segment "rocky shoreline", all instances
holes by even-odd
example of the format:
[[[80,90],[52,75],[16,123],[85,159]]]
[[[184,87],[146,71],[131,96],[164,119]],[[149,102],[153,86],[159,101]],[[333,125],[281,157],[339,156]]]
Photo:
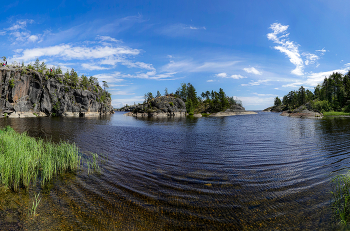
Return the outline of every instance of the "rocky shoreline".
[[[110,95],[97,84],[90,84],[83,88],[79,78],[77,84],[74,88],[68,84],[64,84],[64,80],[65,76],[61,74],[53,74],[43,73],[27,68],[17,68],[5,66],[0,68],[0,114],[4,117],[13,117],[17,118],[30,117],[57,116],[78,117],[86,117],[98,116],[102,114],[107,114],[114,113],[111,103]]]

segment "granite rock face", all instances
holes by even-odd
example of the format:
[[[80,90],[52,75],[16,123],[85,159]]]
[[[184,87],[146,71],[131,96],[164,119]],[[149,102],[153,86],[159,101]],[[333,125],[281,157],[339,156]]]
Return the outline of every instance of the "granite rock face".
[[[113,113],[113,109],[111,105],[111,99],[107,97],[102,102],[101,97],[105,92],[101,88],[96,91],[92,91],[80,89],[75,89],[62,83],[58,80],[63,79],[63,75],[56,75],[50,78],[34,70],[18,68],[0,67],[0,114],[5,116],[5,112],[9,117],[24,117],[47,116],[97,116],[101,114]]]
[[[150,102],[138,105],[129,106],[126,110],[131,111],[125,115],[131,116],[140,117],[157,117],[180,116],[186,116],[186,106],[184,102],[180,98],[176,98],[172,96],[161,96],[151,100]]]

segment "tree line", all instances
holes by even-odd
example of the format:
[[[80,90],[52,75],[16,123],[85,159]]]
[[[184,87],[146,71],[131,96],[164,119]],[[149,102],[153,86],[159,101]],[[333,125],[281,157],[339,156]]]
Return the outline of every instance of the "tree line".
[[[237,104],[241,105],[241,102],[236,102],[233,97],[228,97],[221,87],[218,92],[214,91],[210,91],[202,92],[199,97],[195,88],[191,83],[182,83],[180,87],[173,93],[168,93],[168,89],[166,87],[164,92],[164,96],[171,96],[182,99],[185,103],[187,112],[191,114],[201,112],[206,112],[213,113],[226,110],[232,106]],[[144,95],[144,99],[145,99],[144,103],[147,103],[154,99],[152,92],[149,92]],[[162,96],[158,90],[155,98]]]
[[[315,87],[313,92],[301,86],[298,91],[291,91],[283,97],[282,101],[277,97],[275,98],[274,105],[277,106],[282,106],[284,110],[292,110],[298,107],[307,103],[314,109],[320,111],[341,111],[350,112],[350,70],[344,75],[337,72],[331,74],[328,78],[325,77],[322,84],[319,84]]]

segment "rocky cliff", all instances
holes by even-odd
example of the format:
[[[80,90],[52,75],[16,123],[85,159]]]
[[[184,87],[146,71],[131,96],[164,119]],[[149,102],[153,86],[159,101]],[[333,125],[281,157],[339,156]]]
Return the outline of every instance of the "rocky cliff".
[[[172,96],[161,96],[151,100],[147,103],[136,105],[130,106],[125,109],[131,111],[125,114],[129,116],[142,117],[157,117],[180,116],[186,116],[186,106],[184,102],[180,98],[176,98]]]
[[[6,67],[0,67],[0,115],[12,117],[58,116],[97,116],[101,114],[113,113],[110,96],[107,92],[97,85],[85,85],[85,88],[78,82],[74,87],[64,82],[64,76],[60,74],[53,75],[43,74],[31,69]]]

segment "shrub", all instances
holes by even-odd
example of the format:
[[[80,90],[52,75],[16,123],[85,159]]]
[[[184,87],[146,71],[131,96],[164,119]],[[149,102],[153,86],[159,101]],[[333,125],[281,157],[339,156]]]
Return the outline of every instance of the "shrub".
[[[9,86],[12,88],[15,86],[14,79],[11,79],[9,82]]]
[[[324,101],[315,101],[311,103],[311,107],[315,110],[316,110],[320,112],[324,111],[328,111],[332,110],[331,104],[326,100],[322,100]]]
[[[171,102],[168,104],[173,107],[175,105],[173,104],[175,103]]]

